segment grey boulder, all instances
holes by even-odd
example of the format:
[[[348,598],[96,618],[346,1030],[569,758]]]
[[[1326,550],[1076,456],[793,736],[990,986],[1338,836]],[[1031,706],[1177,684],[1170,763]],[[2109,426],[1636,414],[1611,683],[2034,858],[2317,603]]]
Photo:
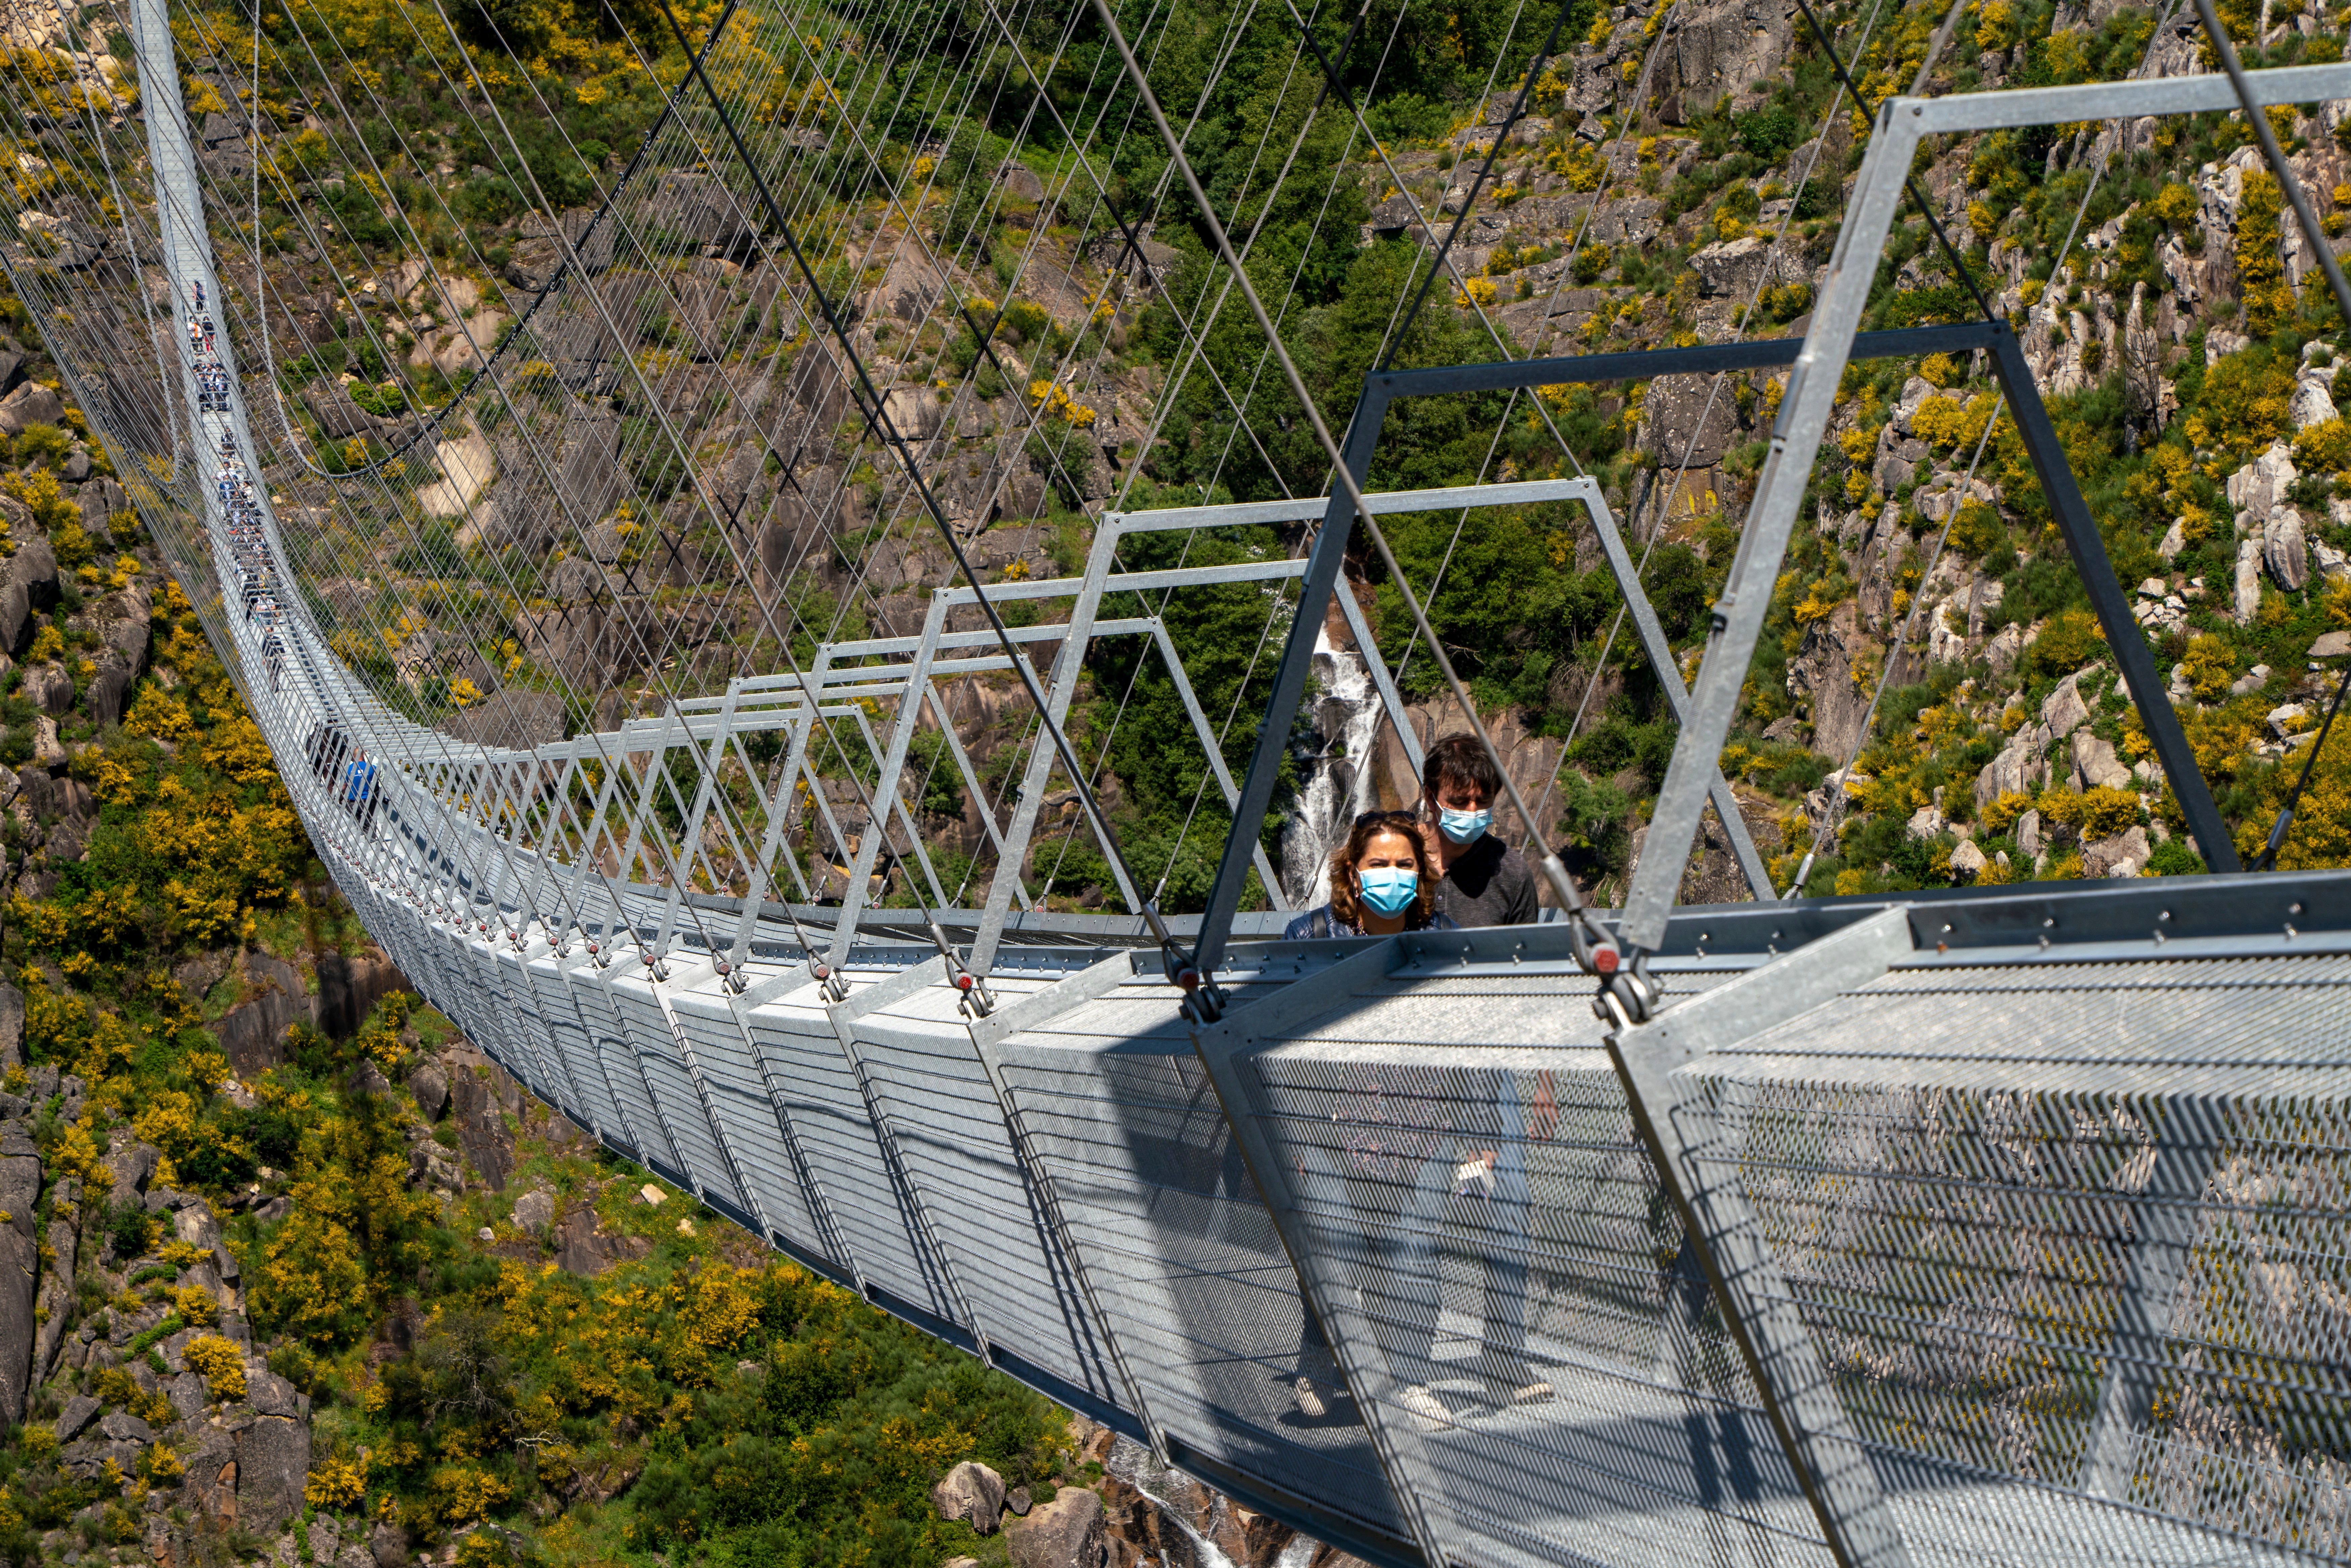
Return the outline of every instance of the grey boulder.
[[[1006,1489],[1002,1477],[987,1465],[968,1460],[957,1464],[930,1490],[930,1500],[943,1520],[966,1521],[982,1535],[994,1532],[1003,1511]]]

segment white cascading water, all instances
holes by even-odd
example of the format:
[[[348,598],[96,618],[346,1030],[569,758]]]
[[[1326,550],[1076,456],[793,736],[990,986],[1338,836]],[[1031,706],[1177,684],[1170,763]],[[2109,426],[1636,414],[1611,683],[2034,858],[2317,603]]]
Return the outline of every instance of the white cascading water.
[[[1189,1479],[1160,1466],[1151,1450],[1121,1437],[1115,1444],[1106,1469],[1150,1499],[1164,1520],[1176,1528],[1187,1540],[1196,1557],[1194,1565],[1169,1563],[1164,1555],[1155,1568],[1240,1568],[1213,1542],[1197,1531],[1168,1500],[1170,1494],[1187,1485]]]
[[[1298,794],[1296,809],[1284,826],[1281,843],[1283,894],[1292,909],[1303,911],[1322,905],[1329,897],[1328,863],[1332,850],[1343,841],[1355,816],[1373,806],[1374,778],[1371,758],[1381,719],[1380,701],[1361,654],[1333,644],[1326,623],[1318,632],[1311,666],[1320,689],[1314,710],[1314,727],[1322,743]]]
[[[1298,1535],[1283,1547],[1274,1563],[1273,1568],[1308,1568],[1321,1544],[1310,1536]]]

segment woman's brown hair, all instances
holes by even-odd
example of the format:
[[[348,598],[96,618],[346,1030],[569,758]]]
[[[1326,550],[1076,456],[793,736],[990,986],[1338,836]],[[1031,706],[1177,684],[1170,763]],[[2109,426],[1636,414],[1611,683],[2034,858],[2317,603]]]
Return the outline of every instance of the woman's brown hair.
[[[1405,911],[1407,930],[1425,927],[1434,916],[1436,881],[1428,873],[1430,858],[1419,819],[1409,811],[1366,812],[1356,819],[1346,840],[1332,851],[1330,862],[1330,896],[1333,921],[1358,930],[1364,929],[1364,915],[1356,883],[1355,869],[1374,837],[1392,832],[1401,835],[1414,845],[1417,878],[1414,902]]]

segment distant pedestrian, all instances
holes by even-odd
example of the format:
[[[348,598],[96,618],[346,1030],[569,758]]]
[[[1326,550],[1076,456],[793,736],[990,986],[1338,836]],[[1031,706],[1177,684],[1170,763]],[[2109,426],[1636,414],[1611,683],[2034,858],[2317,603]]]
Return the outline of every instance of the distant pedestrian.
[[[346,771],[343,801],[347,810],[364,831],[371,831],[374,810],[376,767],[363,747],[353,752],[353,759]]]

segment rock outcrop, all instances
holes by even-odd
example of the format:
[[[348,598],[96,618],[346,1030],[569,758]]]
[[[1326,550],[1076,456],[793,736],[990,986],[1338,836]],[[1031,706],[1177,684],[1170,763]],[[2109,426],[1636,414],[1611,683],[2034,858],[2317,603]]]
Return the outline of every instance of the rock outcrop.
[[[41,1166],[37,1150],[21,1123],[0,1124],[0,1416],[11,1422],[23,1420],[31,1377],[37,1337],[35,1305],[41,1264],[36,1230],[36,1210],[41,1193]]]
[[[1062,1489],[1051,1500],[1038,1507],[1006,1531],[1013,1568],[1104,1568],[1105,1518],[1102,1497],[1092,1490],[1074,1487]]]
[[[943,1520],[964,1521],[982,1535],[994,1533],[1005,1511],[1006,1490],[1002,1478],[992,1469],[976,1461],[963,1461],[953,1468],[931,1489],[930,1500]]]

